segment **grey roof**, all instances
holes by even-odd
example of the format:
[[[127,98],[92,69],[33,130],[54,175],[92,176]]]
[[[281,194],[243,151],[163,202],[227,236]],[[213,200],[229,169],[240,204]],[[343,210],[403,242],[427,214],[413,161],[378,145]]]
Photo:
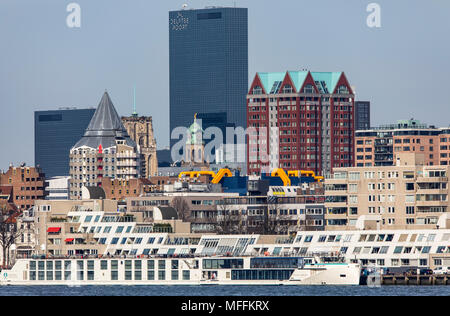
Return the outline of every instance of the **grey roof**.
[[[101,187],[86,186],[85,188],[86,188],[89,193],[89,197],[86,198],[90,199],[106,199],[106,195],[104,189]]]
[[[84,146],[97,149],[101,144],[103,148],[112,147],[116,145],[116,139],[124,139],[128,146],[136,147],[136,143],[131,139],[122,123],[122,122],[106,90],[88,126],[82,139],[81,138],[73,148],[78,148]]]
[[[157,207],[160,209],[163,220],[179,219],[178,218],[178,214],[176,210],[172,207]]]

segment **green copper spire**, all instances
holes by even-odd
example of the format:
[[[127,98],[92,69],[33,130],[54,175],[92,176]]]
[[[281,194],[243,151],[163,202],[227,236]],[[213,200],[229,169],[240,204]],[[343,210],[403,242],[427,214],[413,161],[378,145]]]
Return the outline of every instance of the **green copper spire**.
[[[136,89],[134,85],[133,90],[133,111],[132,115],[133,117],[137,117],[138,115],[138,113],[136,111]]]

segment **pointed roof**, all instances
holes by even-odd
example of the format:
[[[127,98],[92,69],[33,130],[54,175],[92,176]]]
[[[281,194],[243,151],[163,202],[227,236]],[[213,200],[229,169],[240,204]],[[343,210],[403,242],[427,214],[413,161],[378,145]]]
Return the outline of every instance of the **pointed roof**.
[[[336,88],[336,86],[342,74],[342,72],[311,72],[311,74],[314,80],[320,82],[324,81],[329,92],[329,94],[333,94]]]
[[[265,91],[269,95],[275,82],[279,81],[280,83],[283,81],[286,74],[285,72],[269,72],[271,73],[265,72],[258,72],[257,74],[259,77]]]
[[[87,128],[83,137],[73,148],[78,148],[84,146],[97,149],[101,146],[104,148],[112,147],[116,145],[116,139],[124,139],[129,146],[136,147],[134,142],[129,136],[107,92],[105,91],[95,113],[94,114]]]
[[[289,75],[295,87],[296,91],[299,91],[302,87],[309,73],[310,73],[315,82],[321,83],[319,89],[326,93],[332,94],[336,88],[336,86],[344,72],[320,72],[298,71],[288,71],[286,72],[257,72],[266,94],[278,93],[277,89],[273,90],[275,83],[282,82],[285,78],[285,76]]]
[[[300,91],[307,76],[309,72],[307,71],[288,71],[290,77],[294,85],[297,92]]]

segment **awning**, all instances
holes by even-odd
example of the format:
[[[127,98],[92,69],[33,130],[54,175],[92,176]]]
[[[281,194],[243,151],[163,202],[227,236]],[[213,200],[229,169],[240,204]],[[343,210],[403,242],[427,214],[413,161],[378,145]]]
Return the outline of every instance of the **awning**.
[[[61,228],[59,227],[49,227],[47,231],[47,233],[56,233],[61,231]]]
[[[74,238],[68,238],[64,240],[66,241],[64,242],[73,242],[74,240]]]

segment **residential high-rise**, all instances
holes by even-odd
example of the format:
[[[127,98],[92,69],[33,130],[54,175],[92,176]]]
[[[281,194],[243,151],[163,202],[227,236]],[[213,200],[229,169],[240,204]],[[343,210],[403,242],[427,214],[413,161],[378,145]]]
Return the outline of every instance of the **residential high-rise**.
[[[448,210],[450,206],[448,197],[449,193],[448,176],[450,172],[450,166],[426,166],[424,154],[410,153],[400,153],[395,155],[395,162],[392,166],[336,168],[333,175],[325,180],[326,212],[325,218],[327,230],[337,230],[372,229],[430,229],[447,226],[449,222]]]
[[[204,9],[173,11],[169,13],[170,94],[170,134],[177,127],[183,127],[188,128],[195,113],[226,113],[229,124],[246,128],[245,111],[246,103],[245,98],[248,87],[248,23],[247,8],[219,7],[210,7]],[[171,148],[178,140],[171,139]]]
[[[82,189],[84,186],[88,187],[101,186],[103,177],[126,180],[139,177],[140,157],[136,143],[131,139],[121,121],[107,92],[105,92],[96,111],[89,124],[83,137],[74,145],[70,151],[70,195],[71,199],[80,199],[82,195]]]
[[[45,189],[45,176],[43,173],[41,168],[35,167],[29,167],[23,164],[19,167],[10,166],[8,170],[4,173],[0,173],[0,186],[10,186],[12,189],[12,201],[17,207],[21,211],[27,210],[33,206],[35,200],[44,199],[46,194]]]
[[[249,174],[267,173],[277,168],[282,168],[288,170],[310,170],[319,175],[329,174],[335,167],[353,166],[354,158],[353,152],[354,146],[354,94],[344,72],[327,72],[289,71],[273,73],[256,73],[247,96],[247,125],[249,129],[254,128],[254,131],[249,130],[247,150],[247,169]]]
[[[397,123],[384,125],[366,130],[359,130],[355,132],[355,166],[359,167],[382,166],[391,166],[395,164],[394,157],[400,153],[417,153],[424,154],[425,165],[450,165],[450,128],[438,128],[424,124],[417,120],[411,119],[409,120],[399,120]]]
[[[355,130],[365,130],[370,129],[370,102],[368,101],[355,101]]]
[[[83,135],[91,119],[95,112],[95,109],[61,109],[50,111],[36,111],[34,115],[35,121],[35,165],[41,167],[47,178],[59,176],[69,176],[69,161],[68,152]]]

